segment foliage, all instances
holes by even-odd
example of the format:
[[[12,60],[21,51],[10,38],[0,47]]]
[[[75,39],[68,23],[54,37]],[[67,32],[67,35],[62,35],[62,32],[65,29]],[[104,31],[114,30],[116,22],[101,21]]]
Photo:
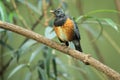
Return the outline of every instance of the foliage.
[[[8,22],[25,27],[25,28],[30,29],[40,34],[42,34],[46,37],[53,40],[58,41],[55,37],[55,34],[52,27],[53,25],[53,16],[49,12],[50,9],[54,9],[59,7],[63,8],[66,12],[67,15],[68,13],[72,15],[79,26],[80,31],[82,39],[81,41],[84,52],[88,53],[92,53],[92,57],[93,56],[102,62],[110,66],[117,71],[120,72],[119,66],[120,66],[119,62],[118,62],[120,55],[119,56],[120,51],[119,32],[119,21],[117,18],[120,12],[114,9],[115,8],[109,9],[100,9],[98,10],[99,5],[95,5],[97,10],[86,11],[86,13],[81,7],[80,9],[81,4],[86,4],[86,5],[90,2],[88,1],[84,1],[76,0],[72,1],[66,0],[33,0],[0,0],[0,20]],[[83,63],[71,58],[68,56],[64,55],[57,51],[53,49],[39,43],[35,41],[24,37],[6,30],[0,29],[0,76],[1,80],[13,80],[18,79],[19,76],[21,80],[37,80],[35,79],[42,80],[89,80],[109,80],[109,78],[92,68],[83,64]],[[85,14],[80,15],[83,11]],[[70,48],[73,45],[71,44]],[[72,5],[74,6],[69,6]]]

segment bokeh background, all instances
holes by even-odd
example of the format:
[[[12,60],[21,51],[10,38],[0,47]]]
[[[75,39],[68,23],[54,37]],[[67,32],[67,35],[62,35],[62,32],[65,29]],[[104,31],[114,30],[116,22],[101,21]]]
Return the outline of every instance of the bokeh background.
[[[68,15],[76,21],[79,27],[81,38],[81,43],[84,53],[89,54],[93,57],[115,70],[115,71],[120,72],[120,34],[119,29],[120,31],[120,0],[0,0],[0,20],[14,24],[25,28],[31,30],[57,42],[59,42],[53,30],[53,25],[54,17],[49,11],[60,7],[64,10],[67,15]],[[0,30],[0,80],[55,80],[113,80],[108,77],[99,71],[90,66],[85,66],[82,62],[78,61],[73,58],[58,51],[47,46],[25,37],[7,30],[1,29]],[[71,43],[70,48],[74,48]]]

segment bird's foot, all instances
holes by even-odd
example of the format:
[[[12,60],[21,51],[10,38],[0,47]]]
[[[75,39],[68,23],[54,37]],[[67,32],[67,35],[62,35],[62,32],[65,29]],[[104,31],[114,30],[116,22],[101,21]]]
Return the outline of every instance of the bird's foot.
[[[66,46],[65,43],[61,43],[61,46]]]

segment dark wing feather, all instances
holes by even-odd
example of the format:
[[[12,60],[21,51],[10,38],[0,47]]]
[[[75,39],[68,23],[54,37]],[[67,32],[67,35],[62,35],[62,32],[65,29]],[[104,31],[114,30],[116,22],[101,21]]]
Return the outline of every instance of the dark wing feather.
[[[73,20],[74,24],[74,38],[73,42],[75,46],[76,50],[81,51],[79,52],[83,52],[81,47],[80,40],[81,39],[80,36],[79,29],[76,22],[74,21]]]
[[[76,22],[74,20],[74,28],[75,38],[80,40],[81,39],[80,36],[79,29]]]

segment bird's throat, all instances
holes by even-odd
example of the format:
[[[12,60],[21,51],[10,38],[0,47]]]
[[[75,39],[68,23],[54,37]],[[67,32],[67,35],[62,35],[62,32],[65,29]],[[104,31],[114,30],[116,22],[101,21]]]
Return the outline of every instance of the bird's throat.
[[[66,16],[62,17],[56,17],[55,22],[54,20],[54,24],[57,28],[57,26],[61,26],[66,22],[67,18]]]

